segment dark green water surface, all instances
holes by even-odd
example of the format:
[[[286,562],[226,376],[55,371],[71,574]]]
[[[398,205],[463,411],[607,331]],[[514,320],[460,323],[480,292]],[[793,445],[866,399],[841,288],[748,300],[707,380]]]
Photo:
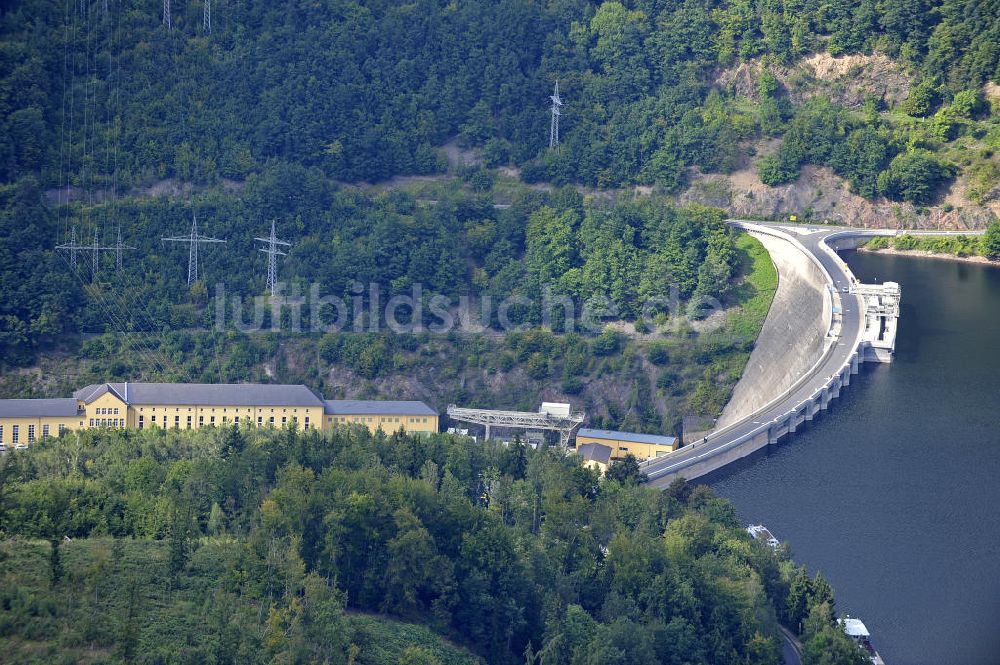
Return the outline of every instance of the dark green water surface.
[[[789,542],[797,561],[823,572],[835,588],[838,613],[846,612],[865,621],[887,665],[995,665],[1000,663],[1000,268],[928,259],[850,253],[843,255],[860,280],[867,282],[895,281],[901,284],[903,297],[895,361],[890,365],[864,365],[847,390],[814,422],[770,450],[706,479],[720,495],[733,500],[743,521],[765,523],[780,540]]]

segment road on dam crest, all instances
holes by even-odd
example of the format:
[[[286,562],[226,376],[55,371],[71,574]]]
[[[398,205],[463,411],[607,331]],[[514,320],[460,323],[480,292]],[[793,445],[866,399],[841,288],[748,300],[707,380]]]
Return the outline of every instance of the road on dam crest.
[[[744,413],[736,413],[728,406],[716,429],[705,437],[689,443],[676,452],[643,463],[642,468],[651,486],[664,488],[677,478],[695,479],[776,442],[827,407],[830,400],[836,398],[864,361],[891,362],[894,347],[900,295],[898,284],[861,285],[835,250],[853,248],[875,236],[895,236],[896,230],[855,229],[843,227],[788,225],[729,219],[728,224],[759,237],[766,237],[768,246],[777,242],[787,244],[783,251],[798,253],[798,274],[811,273],[816,279],[798,280],[812,297],[824,298],[822,309],[826,330],[821,343],[809,347],[819,356],[802,364],[800,376],[783,376],[777,389],[771,375],[761,374],[777,361],[773,350],[759,343],[734,394],[741,397]],[[798,334],[816,332],[807,327],[797,332],[789,322],[797,316],[814,319],[802,325],[816,327],[815,317],[805,313],[780,311],[796,298],[778,300],[777,295],[761,334],[766,333],[774,317],[785,317],[780,323],[789,347],[801,342]],[[779,271],[779,290],[790,281],[788,272],[782,276],[782,264],[776,261]],[[746,397],[748,389],[766,395],[755,403]]]

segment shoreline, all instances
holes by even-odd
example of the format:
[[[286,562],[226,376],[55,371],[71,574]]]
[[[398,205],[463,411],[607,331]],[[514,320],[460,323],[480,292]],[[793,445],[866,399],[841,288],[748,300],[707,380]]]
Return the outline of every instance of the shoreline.
[[[965,263],[969,263],[989,266],[1000,267],[1000,261],[995,261],[979,255],[967,256],[960,256],[952,254],[934,252],[927,250],[904,250],[892,248],[870,249],[864,247],[860,247],[855,251],[862,253],[893,255],[940,260],[946,260]]]

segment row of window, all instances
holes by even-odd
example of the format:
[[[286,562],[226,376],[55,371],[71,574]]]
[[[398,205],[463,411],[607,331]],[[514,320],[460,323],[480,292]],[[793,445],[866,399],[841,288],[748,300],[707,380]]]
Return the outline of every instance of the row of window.
[[[208,407],[187,407],[187,411],[190,412],[195,408],[199,408],[204,410]],[[228,413],[228,407],[222,407],[222,413]],[[234,408],[233,413],[240,413],[240,408]],[[165,412],[169,411],[169,407],[160,407]],[[174,407],[174,412],[179,412],[181,407]],[[144,407],[138,407],[139,412],[144,412]],[[157,407],[151,407],[151,412],[156,412]],[[216,408],[211,408],[209,412],[216,413]],[[251,413],[252,409],[247,407],[246,412]],[[275,412],[275,408],[271,408],[269,412],[273,413]],[[283,408],[281,413],[287,413],[287,409]],[[297,414],[297,408],[293,408],[292,412]],[[117,408],[114,412],[117,413]]]
[[[102,407],[96,409],[95,415],[119,415],[119,408],[115,407],[116,408],[106,407]]]
[[[336,416],[329,420],[334,423],[361,422],[368,423],[377,422],[400,423],[402,418],[396,417],[381,417],[359,416]],[[411,417],[406,420],[410,423],[428,423],[427,417]]]
[[[145,425],[145,415],[139,414],[137,423],[138,429],[144,429]],[[180,429],[180,416],[174,415],[173,424],[174,429]],[[151,415],[150,420],[150,425],[154,427],[160,426],[155,415]],[[192,425],[192,416],[188,415],[186,418],[186,429],[191,429]],[[304,429],[311,429],[310,419],[307,415],[304,420]],[[170,427],[168,417],[164,415],[162,419],[162,427]],[[206,425],[204,416],[199,416],[198,423],[199,428]],[[217,425],[215,416],[210,416],[208,426],[213,426]],[[275,416],[270,416],[268,420],[268,426],[275,426]],[[229,424],[228,417],[224,416],[221,419],[221,424],[225,426]],[[289,418],[282,416],[280,423],[283,426],[287,424]],[[263,417],[257,416],[257,426],[263,426]],[[239,416],[234,416],[232,422],[238,425],[241,421]],[[297,417],[293,415],[291,422],[297,427],[298,421]],[[247,416],[243,422],[252,423],[251,417]]]
[[[12,443],[19,443],[20,435],[20,425],[11,425]],[[27,442],[34,442],[36,432],[34,423],[27,425]],[[41,435],[43,438],[50,436],[50,426],[43,423]],[[65,425],[61,423],[58,426],[58,433],[61,437],[65,430]],[[3,442],[3,425],[0,425],[0,442]]]
[[[89,427],[125,427],[126,423],[125,419],[104,419],[96,418],[98,419],[91,418],[89,421]]]

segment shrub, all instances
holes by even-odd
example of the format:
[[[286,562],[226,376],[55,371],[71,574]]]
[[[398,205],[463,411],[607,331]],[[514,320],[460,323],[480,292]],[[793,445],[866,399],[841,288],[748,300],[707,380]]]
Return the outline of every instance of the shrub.
[[[650,362],[656,365],[663,365],[667,363],[669,359],[668,349],[666,343],[659,342],[651,345],[648,351],[647,356]]]

